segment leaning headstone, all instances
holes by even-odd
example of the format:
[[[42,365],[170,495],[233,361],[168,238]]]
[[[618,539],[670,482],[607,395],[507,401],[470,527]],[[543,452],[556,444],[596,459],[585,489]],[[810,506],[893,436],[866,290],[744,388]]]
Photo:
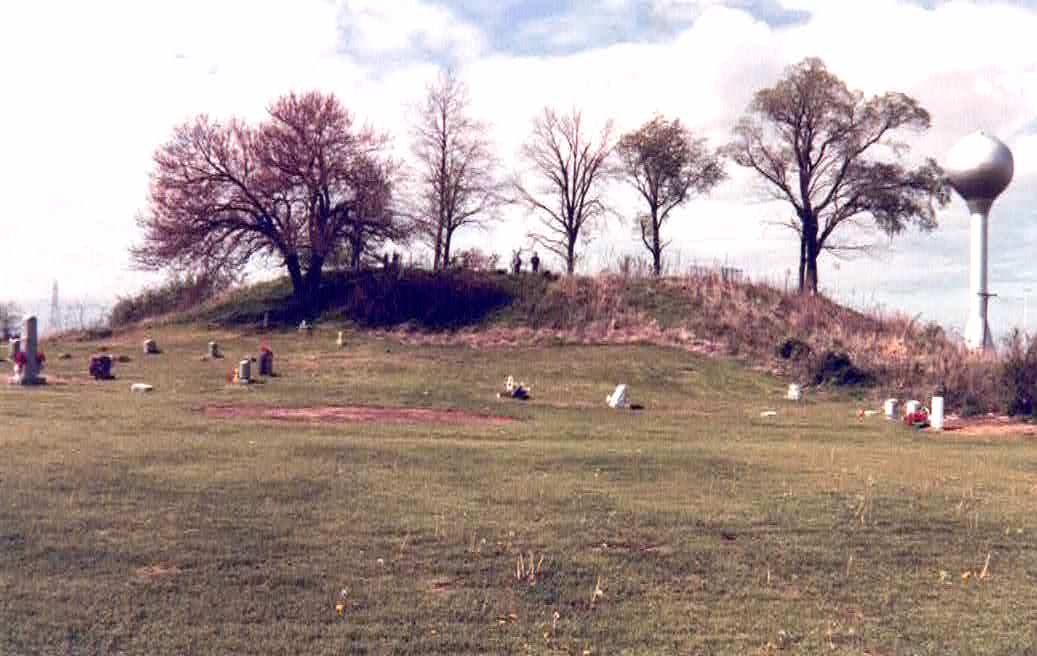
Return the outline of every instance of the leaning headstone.
[[[267,348],[262,348],[258,361],[259,373],[260,376],[273,376],[273,352]]]
[[[211,358],[221,358],[218,345],[216,341],[210,341],[208,344],[208,356]]]
[[[47,380],[39,375],[44,362],[43,354],[38,352],[37,333],[37,320],[35,316],[29,316],[24,321],[21,336],[22,341],[19,353],[12,358],[14,362],[14,375],[10,380],[11,384],[26,385],[34,385],[45,384]]]
[[[627,408],[629,404],[627,397],[627,385],[621,384],[617,386],[612,394],[607,396],[606,401],[610,408],[619,409]]]
[[[239,362],[236,379],[239,384],[246,385],[251,382],[251,359],[244,359]]]
[[[148,338],[149,339],[145,339],[142,345],[143,353],[149,355],[154,354],[158,354],[159,352],[156,342],[152,339]]]
[[[111,374],[113,361],[112,357],[106,353],[99,353],[90,357],[88,373],[96,380],[109,380],[115,377]]]

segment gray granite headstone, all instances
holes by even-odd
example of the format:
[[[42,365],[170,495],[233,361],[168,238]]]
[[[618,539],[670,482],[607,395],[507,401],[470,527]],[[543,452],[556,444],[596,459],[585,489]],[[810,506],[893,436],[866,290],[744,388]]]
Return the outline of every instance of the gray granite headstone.
[[[23,321],[21,351],[25,358],[20,358],[21,364],[15,364],[15,373],[11,380],[13,384],[28,385],[44,384],[46,380],[40,376],[41,362],[39,357],[37,337],[37,317],[29,316]]]
[[[247,359],[244,359],[239,362],[237,375],[238,383],[245,385],[249,384],[251,381],[251,360]]]
[[[258,359],[259,375],[262,376],[273,376],[273,352],[268,349],[262,350]]]

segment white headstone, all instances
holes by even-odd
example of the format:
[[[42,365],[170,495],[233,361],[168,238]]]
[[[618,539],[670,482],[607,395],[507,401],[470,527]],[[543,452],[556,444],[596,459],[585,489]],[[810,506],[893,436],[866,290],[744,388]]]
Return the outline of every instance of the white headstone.
[[[239,384],[248,385],[251,381],[251,360],[247,359],[244,359],[239,362],[237,379]]]
[[[908,400],[905,405],[905,416],[912,414],[918,410],[921,405],[919,401],[915,400]]]
[[[932,396],[931,407],[930,422],[932,429],[939,431],[944,429],[944,398],[941,396]]]
[[[153,391],[153,386],[148,384],[142,383],[135,383],[131,385],[131,392],[136,393],[145,393]]]
[[[142,346],[144,354],[158,354],[158,348],[156,343],[153,339],[145,339]]]
[[[628,407],[627,392],[627,385],[623,384],[619,384],[615,389],[613,393],[605,398],[609,408],[620,409]]]
[[[888,419],[896,419],[896,414],[898,399],[894,398],[890,398],[885,400],[883,408],[884,416]]]
[[[338,334],[336,344],[337,342],[337,346],[342,347],[345,345],[345,338],[344,331],[339,331]]]
[[[789,384],[786,396],[787,400],[794,401],[799,401],[801,398],[801,389],[800,385],[796,384]]]

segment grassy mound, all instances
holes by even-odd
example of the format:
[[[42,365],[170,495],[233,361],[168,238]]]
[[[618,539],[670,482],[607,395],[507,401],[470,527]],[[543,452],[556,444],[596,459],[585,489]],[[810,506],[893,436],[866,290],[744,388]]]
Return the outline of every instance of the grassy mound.
[[[935,324],[923,324],[903,315],[878,316],[844,307],[824,297],[789,294],[765,284],[732,281],[708,274],[658,279],[607,275],[565,278],[457,270],[435,273],[419,270],[392,271],[329,271],[322,287],[320,321],[333,321],[366,328],[419,330],[425,332],[507,330],[523,331],[532,342],[561,336],[592,343],[637,342],[685,346],[738,357],[761,368],[775,370],[803,384],[874,388],[876,393],[923,399],[942,392],[949,407],[970,414],[995,411],[1033,412],[1037,378],[1037,357],[1022,339],[1013,349],[1017,357],[995,361],[972,356]],[[207,323],[228,326],[257,326],[268,320],[272,326],[294,326],[306,315],[293,301],[289,280],[279,279],[233,290],[188,311],[167,316],[166,321]]]

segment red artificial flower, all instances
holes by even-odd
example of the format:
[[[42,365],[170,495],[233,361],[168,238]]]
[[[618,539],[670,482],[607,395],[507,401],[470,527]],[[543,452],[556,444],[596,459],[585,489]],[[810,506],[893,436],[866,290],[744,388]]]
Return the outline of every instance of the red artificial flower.
[[[20,367],[24,366],[27,362],[27,357],[24,352],[20,351],[14,354],[13,360],[16,365]]]

